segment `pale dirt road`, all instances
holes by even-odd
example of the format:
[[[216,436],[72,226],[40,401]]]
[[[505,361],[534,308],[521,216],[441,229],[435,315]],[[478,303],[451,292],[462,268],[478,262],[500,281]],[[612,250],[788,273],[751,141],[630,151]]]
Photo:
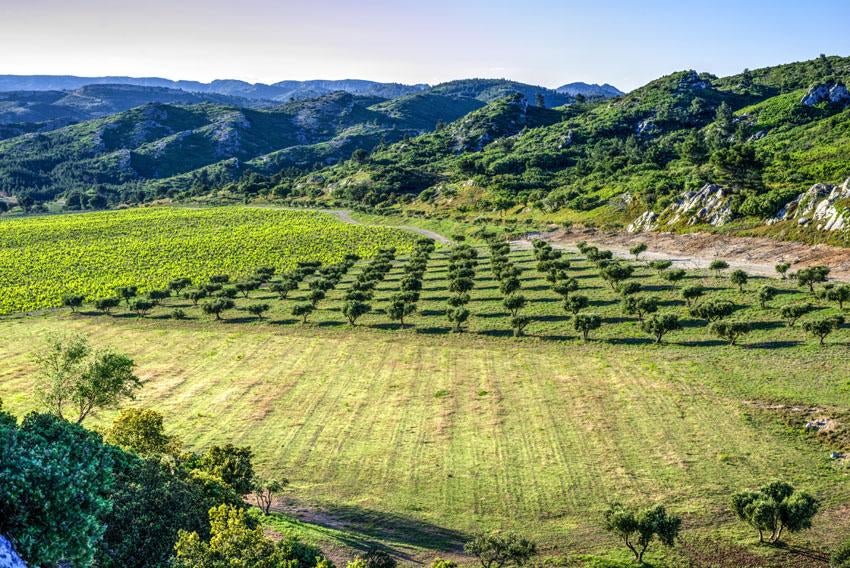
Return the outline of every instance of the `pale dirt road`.
[[[399,226],[389,226],[389,227],[419,234],[426,237],[433,239],[439,243],[447,245],[452,244],[452,240],[436,232],[421,228],[407,225],[401,225]],[[334,215],[343,222],[351,224],[363,224],[351,217],[351,211],[342,209],[334,210],[330,210],[316,209],[316,210]]]
[[[628,249],[641,242],[648,246],[648,251],[642,254],[640,258],[650,260],[661,259],[670,260],[680,268],[706,268],[713,259],[724,259],[733,269],[742,269],[754,275],[777,276],[774,266],[782,261],[792,264],[791,271],[814,265],[825,265],[831,268],[830,279],[850,281],[850,250],[826,245],[810,245],[752,237],[734,237],[704,233],[679,234],[671,233],[642,233],[634,234],[584,229],[535,234],[514,242],[515,246],[521,247],[530,246],[531,238],[541,238],[561,248],[575,249],[575,244],[580,241],[611,250],[616,256],[629,257]]]

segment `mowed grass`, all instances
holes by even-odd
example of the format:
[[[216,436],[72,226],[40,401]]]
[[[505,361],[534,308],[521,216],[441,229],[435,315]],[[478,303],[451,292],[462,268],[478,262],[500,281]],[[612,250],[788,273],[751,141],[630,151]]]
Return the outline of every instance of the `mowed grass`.
[[[571,271],[606,322],[587,345],[578,339],[549,284],[535,270],[530,251],[513,252],[514,261],[525,268],[523,292],[533,301],[525,311],[535,317],[527,338],[512,338],[496,281],[483,257],[472,296],[470,332],[450,335],[445,314],[447,253],[437,250],[426,274],[420,311],[402,331],[379,310],[399,285],[404,257],[378,288],[372,311],[352,330],[340,312],[342,294],[363,265],[355,266],[303,327],[289,310],[306,295],[306,285],[283,302],[261,289],[239,305],[266,300],[274,306],[264,322],[234,310],[219,324],[177,298],[149,317],[54,314],[0,320],[0,397],[17,414],[33,408],[30,392],[31,355],[51,333],[74,331],[131,354],[148,381],[135,404],[163,410],[170,429],[196,450],[223,441],[253,446],[259,471],[292,479],[291,499],[336,518],[365,519],[373,526],[394,527],[409,541],[439,549],[457,549],[464,535],[481,528],[513,528],[560,549],[591,550],[617,545],[600,528],[602,511],[610,501],[662,502],[686,517],[689,529],[747,541],[750,532],[732,521],[727,502],[732,492],[782,477],[824,500],[824,522],[834,523],[850,497],[845,465],[829,458],[829,448],[748,403],[776,401],[846,408],[849,402],[846,330],[840,330],[820,349],[798,328],[788,329],[778,321],[777,306],[807,297],[790,283],[772,282],[786,289],[767,311],[753,305],[753,283],[743,295],[715,277],[693,272],[685,282],[704,281],[711,297],[729,297],[741,306],[738,316],[757,324],[743,347],[729,347],[715,340],[698,321],[687,319],[685,331],[670,334],[667,345],[655,345],[620,308],[616,295],[586,262],[577,258]],[[640,268],[636,278],[665,301],[663,310],[686,315],[675,290],[646,268]],[[186,308],[189,321],[158,320],[174,306]],[[815,531],[791,541],[822,543],[829,531]],[[107,425],[112,414],[104,413],[94,424]]]

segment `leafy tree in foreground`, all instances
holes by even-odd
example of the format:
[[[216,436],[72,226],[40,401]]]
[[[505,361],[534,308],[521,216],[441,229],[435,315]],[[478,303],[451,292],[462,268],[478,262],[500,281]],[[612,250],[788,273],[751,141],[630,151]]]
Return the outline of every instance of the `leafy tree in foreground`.
[[[131,300],[137,296],[138,290],[138,286],[122,286],[115,289],[117,297],[125,301],[128,307]]]
[[[680,281],[685,278],[687,272],[683,269],[676,269],[674,270],[670,270],[664,273],[663,274],[664,279],[671,283],[674,287]]]
[[[656,338],[656,343],[661,343],[664,335],[672,331],[680,330],[682,326],[677,315],[673,314],[665,314],[661,315],[654,315],[647,320],[641,323],[641,329]]]
[[[803,330],[819,339],[819,345],[823,346],[826,338],[829,334],[838,329],[844,322],[844,316],[838,316],[806,321],[802,324]]]
[[[666,260],[656,260],[649,263],[650,268],[657,271],[660,276],[664,271],[665,271],[672,266],[672,261]]]
[[[252,462],[253,453],[250,447],[240,447],[229,444],[223,446],[211,446],[201,458],[199,464],[201,469],[220,479],[234,490],[237,495],[243,496],[251,493],[254,485],[254,472]]]
[[[574,278],[568,278],[554,285],[553,289],[556,293],[560,295],[566,300],[571,292],[577,291],[579,288],[579,282]]]
[[[263,531],[244,509],[223,505],[219,505],[209,511],[211,534],[209,541],[205,542],[197,532],[181,531],[175,547],[175,559],[174,564],[175,568],[222,567],[278,568],[286,566],[309,568],[316,566],[330,567],[319,550],[288,538],[275,542],[265,536]]]
[[[773,543],[780,541],[783,531],[798,532],[811,526],[811,520],[819,510],[819,502],[806,492],[797,492],[791,484],[780,481],[776,481],[762,487],[757,491],[745,491],[735,494],[732,498],[732,510],[740,520],[745,521],[758,531],[760,542],[764,542],[766,533],[768,542]]]
[[[619,292],[623,297],[635,295],[641,291],[642,287],[640,283],[633,281],[629,281],[621,284],[619,288]]]
[[[198,305],[199,301],[207,297],[208,294],[206,290],[202,289],[195,290],[190,290],[183,294],[185,298],[190,300],[194,306]]]
[[[393,321],[398,321],[403,329],[405,325],[404,318],[416,312],[416,304],[413,302],[409,302],[402,294],[396,294],[391,297],[389,306],[388,306],[386,311],[389,318]]]
[[[836,549],[832,554],[830,558],[830,568],[850,568],[850,540],[847,540]]]
[[[155,303],[152,301],[144,299],[138,299],[133,301],[130,308],[140,316],[146,315],[149,311],[155,307]]]
[[[588,341],[590,332],[601,327],[602,321],[601,317],[594,314],[577,314],[574,319],[574,329],[582,334],[583,340]]]
[[[631,265],[626,265],[614,262],[601,269],[600,276],[607,282],[608,282],[612,289],[616,290],[621,282],[631,277],[633,273],[634,269]]]
[[[837,302],[839,309],[843,310],[844,304],[850,300],[850,285],[843,284],[838,286],[824,288],[823,290],[819,291],[818,297],[819,297],[828,301]]]
[[[286,299],[289,293],[290,292],[298,288],[298,282],[290,278],[286,278],[279,282],[275,283],[271,285],[270,290],[278,295],[282,299]]]
[[[162,455],[176,451],[176,440],[165,433],[162,414],[154,410],[142,408],[130,408],[122,411],[114,420],[106,435],[106,440],[112,444],[133,452],[142,457],[157,456]]]
[[[743,292],[746,285],[749,279],[749,275],[745,271],[738,269],[731,272],[730,277],[730,282],[734,285],[738,286],[740,292]]]
[[[371,306],[367,303],[356,301],[347,301],[342,308],[342,312],[348,320],[351,326],[355,325],[356,320],[361,316],[367,313],[371,310]]]
[[[530,324],[532,320],[529,316],[521,315],[516,315],[511,318],[510,324],[514,334],[514,336],[519,337],[524,335],[526,327]]]
[[[207,314],[214,315],[216,320],[222,320],[222,314],[226,311],[234,308],[235,304],[233,300],[229,298],[216,298],[216,299],[203,303],[202,308],[203,312]]]
[[[465,552],[476,557],[483,568],[500,568],[511,565],[522,566],[537,554],[537,548],[535,543],[516,534],[511,532],[504,534],[496,532],[478,534],[463,546]]]
[[[147,295],[149,300],[155,304],[159,304],[161,301],[166,299],[170,297],[170,291],[166,289],[160,290],[154,289],[156,290],[150,290]]]
[[[791,266],[790,263],[783,262],[776,265],[775,268],[776,272],[780,275],[783,280],[787,279],[787,273]]]
[[[648,250],[647,244],[643,243],[638,243],[629,249],[630,254],[634,256],[635,261],[639,261],[640,255]]]
[[[710,326],[710,331],[720,338],[725,340],[731,345],[735,345],[740,337],[751,331],[751,325],[747,322],[714,321]]]
[[[116,407],[122,399],[133,398],[136,390],[141,387],[142,381],[133,374],[134,362],[125,355],[109,351],[93,351],[83,336],[72,336],[52,340],[48,346],[35,357],[40,372],[35,375],[34,388],[36,398],[52,414],[65,420],[72,411],[77,424],[83,423],[85,418],[99,409]]]
[[[636,561],[642,563],[644,554],[652,542],[656,538],[665,546],[673,546],[681,528],[681,518],[675,515],[668,514],[663,506],[659,505],[641,510],[629,509],[618,503],[613,503],[605,515],[605,521],[606,529],[620,538],[626,546],[634,555]]]
[[[310,291],[309,297],[309,301],[311,305],[315,308],[319,302],[325,298],[326,294],[325,290],[319,289],[315,289]]]
[[[623,308],[626,313],[630,315],[636,315],[641,323],[644,321],[644,315],[657,312],[659,301],[657,297],[653,296],[642,297],[630,296],[623,299]]]
[[[9,537],[22,557],[32,566],[56,566],[62,561],[78,566],[92,566],[97,549],[106,528],[103,521],[111,508],[109,494],[111,486],[112,454],[97,434],[48,414],[29,414],[17,427],[15,418],[0,411],[0,533]]]

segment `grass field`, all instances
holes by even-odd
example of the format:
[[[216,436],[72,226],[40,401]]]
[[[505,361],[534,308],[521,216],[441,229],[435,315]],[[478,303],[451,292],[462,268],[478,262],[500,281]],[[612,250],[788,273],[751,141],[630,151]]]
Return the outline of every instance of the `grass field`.
[[[536,272],[530,251],[513,252],[514,263],[525,268],[522,291],[533,301],[525,311],[535,318],[527,338],[512,338],[497,283],[483,257],[472,295],[470,333],[451,335],[445,315],[447,254],[438,250],[430,264],[414,327],[399,331],[379,309],[398,286],[405,260],[401,257],[377,290],[373,313],[362,317],[353,331],[340,312],[342,294],[363,265],[355,266],[303,327],[288,311],[307,294],[306,285],[283,302],[261,290],[240,303],[262,299],[273,305],[267,321],[258,321],[237,310],[218,323],[178,299],[191,319],[173,322],[162,307],[147,318],[58,313],[0,319],[0,398],[17,414],[31,409],[28,374],[32,371],[31,354],[51,333],[76,331],[133,355],[147,383],[136,403],[164,411],[169,427],[195,449],[223,441],[253,446],[260,470],[292,479],[291,502],[321,518],[347,519],[369,535],[437,550],[456,550],[466,534],[481,528],[511,527],[540,540],[548,550],[601,552],[617,544],[600,530],[601,514],[609,501],[662,502],[685,516],[690,534],[709,534],[723,542],[750,542],[753,536],[727,512],[730,493],[780,477],[814,493],[825,502],[817,527],[847,524],[845,511],[850,499],[847,466],[829,457],[830,446],[785,423],[780,412],[764,408],[779,403],[815,406],[829,413],[850,405],[846,329],[838,330],[822,349],[798,327],[787,329],[777,315],[777,306],[807,297],[790,283],[773,282],[785,290],[765,311],[753,299],[754,282],[741,294],[722,279],[694,271],[686,282],[704,282],[712,297],[728,297],[740,306],[736,317],[753,321],[755,329],[738,348],[724,345],[695,320],[686,319],[684,331],[669,334],[666,345],[655,345],[621,309],[616,295],[583,260],[575,259],[571,271],[606,322],[589,343],[581,343],[550,285]],[[662,299],[663,310],[686,314],[677,291],[647,268],[638,268],[636,279]],[[791,542],[820,547],[838,537],[833,531],[818,530],[791,537]]]
[[[396,246],[409,249],[413,239],[410,234],[381,227],[358,226],[341,223],[331,215],[315,212],[243,207],[223,207],[208,209],[150,208],[71,215],[32,217],[0,221],[0,314],[34,310],[60,305],[65,294],[82,294],[90,298],[109,297],[117,286],[136,285],[143,291],[166,286],[170,280],[185,277],[200,280],[217,273],[227,273],[234,277],[246,276],[258,266],[272,266],[280,270],[293,268],[298,261],[339,262],[347,252],[369,257],[381,246]]]

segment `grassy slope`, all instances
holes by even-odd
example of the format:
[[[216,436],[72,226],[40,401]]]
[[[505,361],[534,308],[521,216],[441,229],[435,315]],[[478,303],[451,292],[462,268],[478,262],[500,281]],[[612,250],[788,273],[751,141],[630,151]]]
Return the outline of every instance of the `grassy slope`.
[[[340,298],[353,273],[322,304],[314,324],[301,328],[287,310],[305,290],[273,309],[269,324],[254,323],[237,312],[224,324],[213,324],[190,309],[191,321],[51,315],[0,320],[0,333],[10,339],[0,347],[0,396],[17,413],[29,409],[30,354],[52,332],[73,330],[88,334],[94,342],[131,352],[148,382],[137,403],[162,409],[171,428],[195,448],[227,441],[254,446],[260,471],[290,477],[296,502],[320,506],[331,516],[363,520],[373,528],[399,526],[392,538],[439,549],[456,548],[464,533],[483,527],[514,527],[562,550],[566,539],[571,550],[602,550],[616,544],[599,530],[599,516],[608,500],[661,500],[686,516],[689,529],[748,542],[751,534],[730,521],[726,508],[729,492],[781,476],[825,499],[824,523],[836,522],[836,510],[850,499],[845,469],[828,459],[827,448],[782,425],[775,417],[740,403],[747,399],[847,407],[847,330],[834,335],[826,349],[816,349],[798,329],[789,331],[776,324],[777,313],[748,307],[742,317],[756,321],[759,330],[745,341],[750,348],[728,348],[712,340],[703,327],[692,327],[671,337],[672,345],[649,346],[633,321],[623,318],[613,293],[579,262],[574,270],[607,323],[590,345],[578,342],[553,293],[535,271],[529,253],[517,253],[527,270],[524,290],[534,301],[527,311],[537,319],[529,331],[539,336],[520,340],[505,337],[507,325],[495,281],[483,262],[473,296],[471,334],[459,337],[444,333],[445,258],[432,262],[415,330],[395,331],[382,314],[371,314],[352,332],[339,314]],[[646,270],[638,278],[668,300],[665,309],[683,312],[675,290],[667,290]],[[710,293],[748,303],[753,299],[728,290],[714,278],[691,275],[718,289]],[[400,265],[380,287],[376,307],[399,285]],[[822,530],[791,539],[821,545],[831,537]],[[795,300],[798,293],[789,291],[775,305]]]

